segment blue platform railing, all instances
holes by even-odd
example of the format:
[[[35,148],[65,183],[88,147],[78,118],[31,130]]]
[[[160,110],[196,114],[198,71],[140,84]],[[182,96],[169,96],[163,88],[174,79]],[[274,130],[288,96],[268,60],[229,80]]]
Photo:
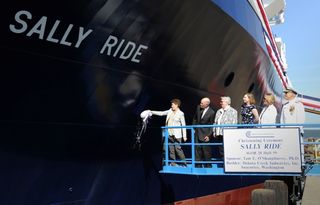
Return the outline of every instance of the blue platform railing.
[[[197,175],[238,175],[283,176],[320,175],[320,124],[248,124],[228,124],[224,125],[202,125],[180,126],[163,126],[162,129],[164,147],[163,168],[160,172],[163,173],[182,174]],[[224,158],[214,157],[209,161],[196,161],[195,156],[196,146],[201,146],[208,145],[213,147],[223,146],[223,143],[212,142],[204,143],[195,143],[195,129],[200,128],[209,128],[213,129],[218,127],[223,128],[252,128],[257,129],[264,127],[281,129],[283,127],[295,127],[303,130],[303,141],[299,142],[304,146],[305,153],[301,153],[303,154],[301,173],[257,173],[249,172],[240,173],[242,172],[235,173],[225,172],[224,167]],[[187,142],[177,143],[169,143],[169,134],[168,129],[181,129],[186,128],[189,140]],[[180,145],[182,148],[186,156],[186,160],[169,160],[169,145]],[[197,162],[198,163],[204,164],[209,163],[213,166],[209,168],[205,167],[196,167]],[[306,152],[311,147],[313,154],[307,153]],[[179,166],[184,164],[188,166]],[[305,140],[309,138],[309,141]],[[174,166],[171,166],[173,162]]]

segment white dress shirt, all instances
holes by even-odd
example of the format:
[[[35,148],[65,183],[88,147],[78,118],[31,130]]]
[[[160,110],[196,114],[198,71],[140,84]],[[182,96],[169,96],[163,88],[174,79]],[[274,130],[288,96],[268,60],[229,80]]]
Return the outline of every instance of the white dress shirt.
[[[203,117],[209,108],[209,106],[205,108],[202,113],[201,118],[203,118]]]
[[[304,123],[305,121],[305,112],[303,104],[295,98],[295,99],[289,101],[284,104],[282,108],[280,122],[285,124]]]
[[[305,114],[304,105],[296,98],[294,99],[289,101],[284,104],[282,108],[280,120],[280,123],[285,124],[301,124],[305,123]],[[303,127],[300,127],[300,132],[303,133]]]

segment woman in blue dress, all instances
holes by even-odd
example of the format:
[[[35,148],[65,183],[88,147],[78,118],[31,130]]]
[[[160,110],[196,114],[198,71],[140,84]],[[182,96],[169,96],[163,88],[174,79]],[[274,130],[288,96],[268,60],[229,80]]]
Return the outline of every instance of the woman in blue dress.
[[[242,124],[255,124],[259,122],[259,115],[255,105],[256,102],[254,97],[253,94],[250,93],[246,93],[243,98],[243,102],[244,102],[241,107],[241,110]]]

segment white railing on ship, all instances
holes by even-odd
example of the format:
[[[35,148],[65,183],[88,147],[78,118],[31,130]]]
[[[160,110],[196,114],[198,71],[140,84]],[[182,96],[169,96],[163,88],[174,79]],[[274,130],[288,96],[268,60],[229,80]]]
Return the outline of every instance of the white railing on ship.
[[[320,124],[228,124],[224,125],[202,125],[180,126],[162,126],[162,130],[164,154],[163,161],[163,169],[159,172],[164,173],[185,174],[200,175],[259,175],[266,176],[264,175],[273,176],[273,175],[280,176],[289,176],[312,175],[320,175]],[[303,153],[302,168],[302,172],[298,174],[296,173],[226,173],[223,166],[224,162],[224,158],[214,158],[210,161],[195,161],[195,146],[202,146],[206,145],[215,146],[222,146],[223,143],[210,142],[206,143],[195,143],[195,128],[209,128],[213,129],[218,127],[225,128],[253,128],[258,129],[262,127],[275,128],[290,127],[303,128],[305,134],[311,131],[315,132],[313,136],[303,135],[304,140],[301,143],[301,145],[310,146],[314,149],[314,153],[311,157],[308,153]],[[186,129],[188,134],[189,142],[176,143],[169,143],[169,134],[168,129],[175,129]],[[169,160],[169,145],[180,145],[185,152],[186,158],[185,160]],[[195,166],[198,162],[203,164],[208,163],[214,165],[210,168],[199,168]],[[184,164],[185,162],[188,166],[179,166],[179,164]],[[170,166],[171,162],[178,166]],[[305,141],[307,138],[312,140],[309,141]],[[186,149],[187,145],[191,148]]]

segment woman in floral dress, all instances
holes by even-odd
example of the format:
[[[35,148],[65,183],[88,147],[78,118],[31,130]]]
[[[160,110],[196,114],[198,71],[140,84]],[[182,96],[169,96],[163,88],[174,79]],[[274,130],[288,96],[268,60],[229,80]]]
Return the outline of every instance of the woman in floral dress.
[[[244,102],[241,107],[241,110],[242,124],[255,124],[259,122],[259,115],[255,105],[255,99],[252,93],[246,93],[243,98],[243,102]]]

